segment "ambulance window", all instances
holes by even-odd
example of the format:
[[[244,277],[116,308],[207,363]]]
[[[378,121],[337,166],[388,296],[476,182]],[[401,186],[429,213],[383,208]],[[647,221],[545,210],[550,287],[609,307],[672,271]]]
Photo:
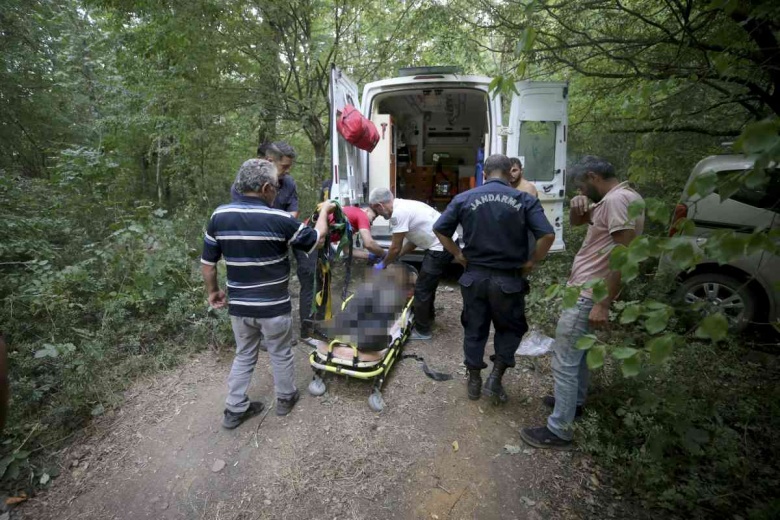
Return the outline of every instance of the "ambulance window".
[[[552,181],[555,174],[555,158],[556,122],[530,121],[522,121],[520,129],[518,154],[523,164],[523,177],[530,181]]]

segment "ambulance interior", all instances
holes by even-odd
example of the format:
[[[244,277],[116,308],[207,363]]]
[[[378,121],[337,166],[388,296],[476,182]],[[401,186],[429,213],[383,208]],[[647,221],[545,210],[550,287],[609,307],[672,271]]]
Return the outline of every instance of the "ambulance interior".
[[[426,88],[379,94],[373,102],[370,117],[382,137],[379,147],[369,154],[368,175],[368,188],[388,187],[400,198],[420,200],[442,212],[455,195],[476,186],[478,155],[485,147],[489,131],[488,93],[473,89]]]

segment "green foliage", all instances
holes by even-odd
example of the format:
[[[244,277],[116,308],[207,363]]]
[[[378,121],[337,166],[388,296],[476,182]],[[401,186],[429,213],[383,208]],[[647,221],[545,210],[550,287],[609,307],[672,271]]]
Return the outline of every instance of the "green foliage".
[[[710,339],[716,342],[720,341],[726,338],[728,331],[728,320],[722,315],[724,314],[716,313],[705,317],[699,325],[695,333],[697,338]]]
[[[669,354],[666,363],[651,365],[639,373],[635,356],[627,358],[620,367],[623,377],[616,374],[617,366],[605,364],[591,393],[587,417],[578,423],[577,437],[583,449],[610,471],[613,483],[648,505],[667,509],[670,515],[688,518],[773,518],[776,512],[775,489],[778,483],[778,446],[774,441],[780,416],[778,386],[772,383],[780,373],[780,365],[775,355],[760,355],[730,341],[717,346],[693,341]]]
[[[0,230],[5,238],[0,246],[0,295],[3,300],[0,316],[9,351],[13,404],[0,449],[1,488],[13,491],[21,480],[45,485],[56,473],[40,455],[42,446],[56,447],[56,443],[90,418],[107,412],[121,401],[121,391],[137,375],[172,366],[180,356],[210,345],[220,345],[230,340],[229,325],[218,316],[207,314],[196,260],[199,250],[200,228],[208,215],[195,211],[175,221],[165,218],[165,211],[146,206],[99,211],[92,200],[66,188],[59,190],[58,211],[50,212],[49,182],[1,177],[0,182]],[[67,164],[53,176],[70,186]]]

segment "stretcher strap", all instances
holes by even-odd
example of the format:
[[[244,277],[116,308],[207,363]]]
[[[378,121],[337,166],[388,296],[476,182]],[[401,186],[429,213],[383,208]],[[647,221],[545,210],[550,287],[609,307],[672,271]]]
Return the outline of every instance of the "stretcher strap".
[[[345,280],[341,298],[345,300],[348,296],[348,289],[351,278],[351,272],[353,252],[353,231],[348,219],[337,201],[332,201],[336,206],[333,213],[334,217],[333,222],[329,223],[325,246],[318,251],[317,267],[313,275],[313,284],[316,289],[318,277],[323,280],[323,288],[314,296],[310,313],[314,316],[325,300],[325,320],[329,320],[333,317],[331,298],[331,269],[337,259],[346,248],[347,252]],[[335,233],[339,234],[340,240],[334,252],[330,246],[330,236]],[[317,210],[309,220],[308,226],[314,227],[318,216]]]
[[[401,356],[401,360],[409,358],[415,359],[422,364],[422,368],[424,372],[427,376],[435,381],[445,381],[453,379],[453,375],[440,372],[430,369],[424,360],[424,358],[415,354],[404,354]]]

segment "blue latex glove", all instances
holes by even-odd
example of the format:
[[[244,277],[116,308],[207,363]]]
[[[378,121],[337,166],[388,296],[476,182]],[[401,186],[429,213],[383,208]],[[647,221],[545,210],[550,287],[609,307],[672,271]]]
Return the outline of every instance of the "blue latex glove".
[[[381,258],[377,255],[371,252],[368,253],[368,258],[369,262],[374,262],[380,259]]]
[[[376,263],[373,267],[374,270],[382,270],[386,267],[385,266],[383,262]]]

